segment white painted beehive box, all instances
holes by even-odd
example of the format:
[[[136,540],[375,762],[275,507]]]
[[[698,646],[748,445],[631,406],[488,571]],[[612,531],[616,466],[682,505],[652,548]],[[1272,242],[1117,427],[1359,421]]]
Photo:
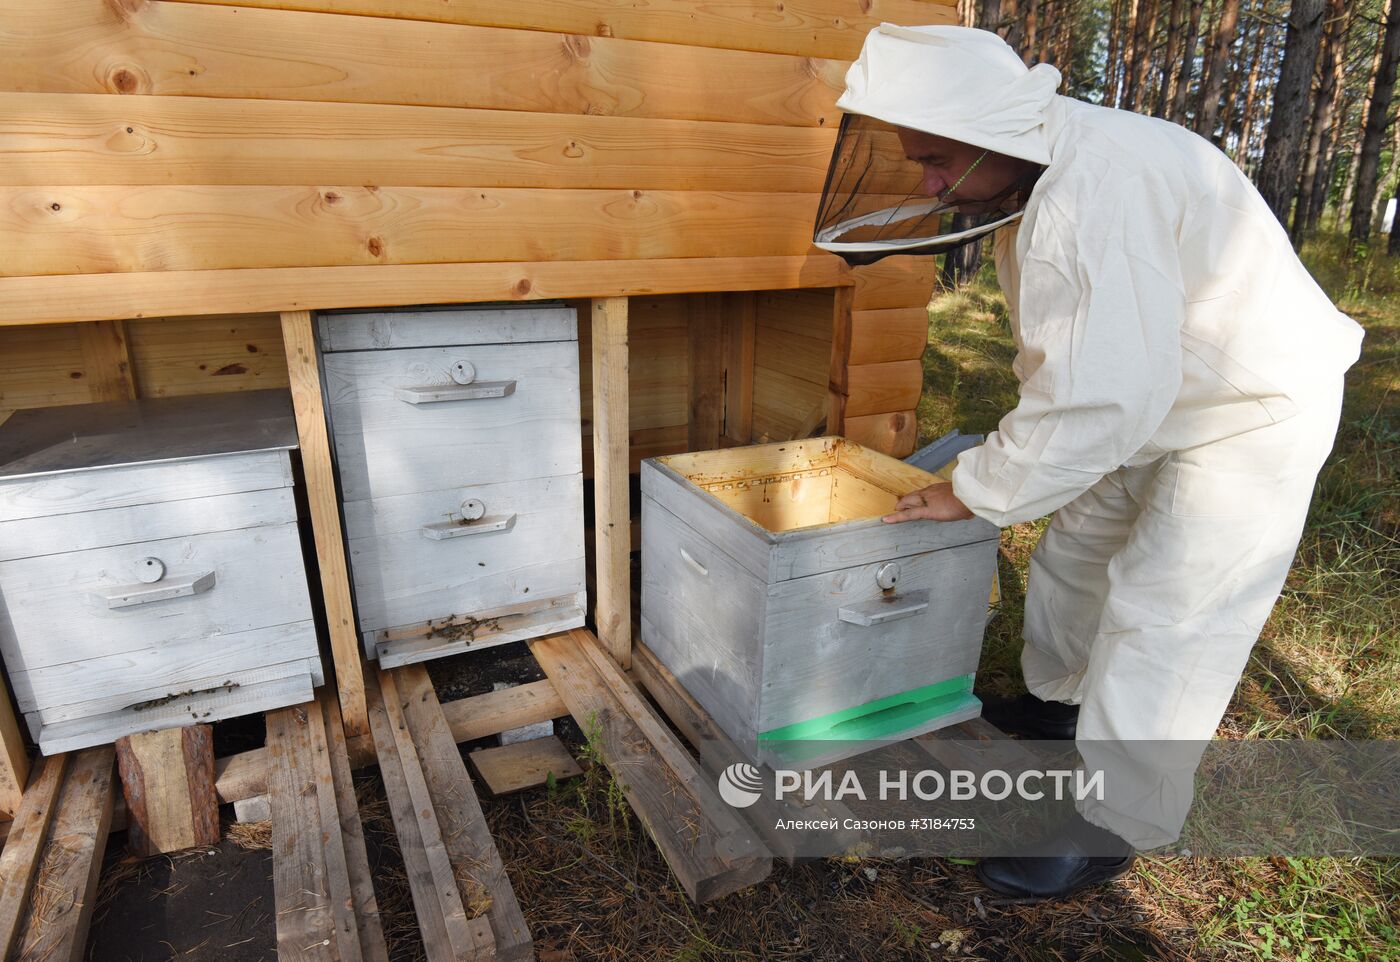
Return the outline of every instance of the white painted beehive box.
[[[18,411],[0,427],[0,647],[19,708],[45,755],[103,743],[134,732],[200,723],[306,702],[323,679],[293,498],[290,456],[297,439],[289,393],[273,390],[185,398],[149,399]]]
[[[586,604],[577,315],[573,307],[543,304],[323,313],[316,318],[328,416],[336,463],[358,625],[367,656],[392,667],[582,626]]]
[[[642,639],[749,758],[777,767],[819,765],[866,750],[885,740],[908,737],[978,716],[981,704],[972,692],[995,567],[999,529],[984,521],[883,523],[899,496],[938,480],[926,472],[845,439],[830,437],[647,459],[642,465]]]

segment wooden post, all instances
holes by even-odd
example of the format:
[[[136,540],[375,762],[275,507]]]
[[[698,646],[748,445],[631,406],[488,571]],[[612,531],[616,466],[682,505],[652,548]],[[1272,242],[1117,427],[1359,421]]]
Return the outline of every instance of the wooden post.
[[[140,857],[217,844],[221,836],[215,783],[212,726],[207,724],[134,734],[120,738],[115,743],[117,763],[127,810],[127,847]]]
[[[30,772],[30,761],[7,686],[0,682],[0,813],[12,818],[19,810]]]
[[[724,339],[724,359],[725,411],[723,436],[726,441],[746,445],[752,438],[753,400],[756,333],[756,295],[750,291],[725,295]]]
[[[852,312],[854,289],[850,287],[834,288],[833,297],[833,327],[829,379],[826,435],[839,435],[844,434],[846,403],[849,394],[849,362],[852,340],[853,323]]]
[[[333,657],[340,705],[347,737],[351,739],[369,734],[360,646],[350,594],[349,576],[325,415],[315,339],[309,311],[294,311],[281,314],[282,330],[308,500],[314,534]]]
[[[688,450],[710,450],[718,447],[724,419],[723,379],[724,375],[724,298],[722,294],[693,294],[688,297],[688,361],[689,383]]]
[[[593,299],[591,319],[593,422],[593,460],[596,587],[595,616],[599,639],[613,659],[625,670],[631,664],[629,443],[628,352],[628,298]]]
[[[93,321],[77,324],[91,401],[95,402],[134,399],[137,393],[123,321]]]

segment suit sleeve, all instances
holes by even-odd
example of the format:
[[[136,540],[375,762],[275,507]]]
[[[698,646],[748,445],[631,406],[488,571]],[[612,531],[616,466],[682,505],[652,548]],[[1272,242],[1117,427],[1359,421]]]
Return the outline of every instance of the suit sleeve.
[[[1103,174],[1094,164],[1083,164],[1079,174],[1053,182],[1039,206],[1020,270],[1016,372],[1021,381],[1019,402],[981,446],[962,453],[952,476],[953,491],[975,515],[1001,526],[1031,520],[1055,511],[1124,463],[1150,439],[1173,405],[1181,384],[1180,329],[1186,308],[1177,245],[1176,206],[1160,184]]]

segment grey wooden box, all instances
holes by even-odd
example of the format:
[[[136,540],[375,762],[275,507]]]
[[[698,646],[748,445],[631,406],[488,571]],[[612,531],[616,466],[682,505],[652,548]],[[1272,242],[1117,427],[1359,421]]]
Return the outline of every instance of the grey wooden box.
[[[18,705],[44,754],[101,744],[135,732],[193,724],[305,702],[323,679],[294,504],[289,449],[297,445],[289,392],[271,390],[186,398],[150,399],[18,411],[0,427],[0,645]]]
[[[984,521],[882,523],[900,495],[937,481],[931,474],[845,439],[831,437],[646,459],[642,464],[642,639],[752,760],[778,767],[818,765],[864,751],[883,740],[909,737],[980,715],[980,703],[971,692],[987,615],[988,590],[994,575],[999,529]]]
[[[358,626],[367,656],[392,667],[582,626],[586,604],[577,312],[559,303],[320,313],[317,326],[329,424],[338,477]]]

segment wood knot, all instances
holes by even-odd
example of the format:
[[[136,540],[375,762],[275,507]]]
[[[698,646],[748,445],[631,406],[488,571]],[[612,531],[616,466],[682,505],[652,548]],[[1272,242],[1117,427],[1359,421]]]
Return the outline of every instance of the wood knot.
[[[57,202],[50,203],[50,209],[56,212],[61,210],[61,204]]]
[[[639,190],[635,190],[631,193],[634,200],[641,200],[643,196],[643,192]]]
[[[339,194],[333,191],[328,191],[323,195],[324,199],[327,204],[335,204],[341,199]]]
[[[513,292],[518,296],[523,297],[529,294],[532,289],[532,282],[527,278],[520,278],[513,286]]]
[[[246,350],[250,353],[258,353],[259,349],[255,344],[251,343],[245,344]]]
[[[579,35],[569,35],[564,38],[564,49],[571,58],[579,60],[587,59],[591,51],[591,43],[587,37]]]
[[[367,242],[367,247],[372,256],[378,258],[382,256],[383,252],[383,244],[382,239],[375,237],[370,237]]]
[[[247,369],[244,365],[237,363],[233,363],[221,367],[212,372],[214,376],[236,375],[247,373]]]
[[[611,26],[605,22],[598,22],[596,29],[597,36],[602,37],[609,38],[613,37],[613,32]]]
[[[580,158],[584,156],[584,150],[574,141],[570,141],[563,151],[564,156],[574,159]]]
[[[132,94],[142,92],[148,85],[143,74],[134,69],[127,67],[119,67],[110,73],[108,81],[109,89],[120,94]]]

